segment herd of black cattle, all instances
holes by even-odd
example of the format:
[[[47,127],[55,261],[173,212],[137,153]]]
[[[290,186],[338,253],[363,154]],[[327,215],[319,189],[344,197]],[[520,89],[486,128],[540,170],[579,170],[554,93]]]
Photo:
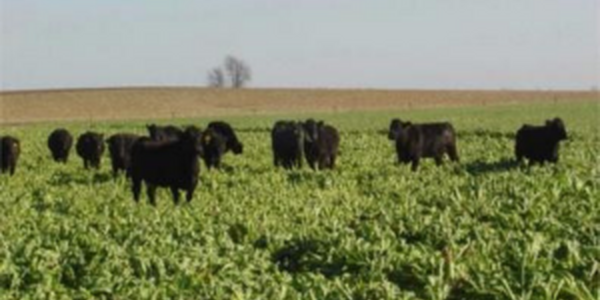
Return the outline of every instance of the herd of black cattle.
[[[203,131],[194,126],[186,127],[147,125],[149,136],[121,133],[112,135],[105,142],[103,134],[88,131],[78,137],[75,148],[78,155],[82,158],[85,168],[98,168],[107,143],[114,175],[124,171],[131,181],[134,200],[139,201],[142,181],[146,184],[148,197],[151,204],[155,205],[155,190],[157,186],[170,188],[175,203],[179,203],[179,190],[185,190],[188,203],[192,199],[198,180],[199,168],[198,157],[202,158],[207,168],[220,168],[222,156],[230,151],[237,155],[243,153],[243,145],[238,139],[232,127],[226,122],[214,121]],[[275,167],[301,168],[305,158],[312,170],[334,169],[340,141],[340,136],[336,128],[321,121],[309,119],[303,122],[289,121],[277,121],[271,131],[272,149]],[[398,163],[411,163],[411,169],[416,172],[421,158],[433,158],[438,166],[442,163],[443,156],[447,155],[453,161],[459,161],[454,127],[449,123],[431,123],[415,124],[392,119],[387,137],[395,142]],[[520,162],[526,157],[530,163],[558,162],[559,141],[567,139],[565,125],[559,117],[548,121],[542,126],[524,125],[516,132],[515,147],[516,160]],[[0,173],[14,174],[20,152],[20,141],[13,136],[0,136]],[[66,163],[73,143],[73,136],[65,129],[56,129],[49,135],[47,143],[54,161]]]

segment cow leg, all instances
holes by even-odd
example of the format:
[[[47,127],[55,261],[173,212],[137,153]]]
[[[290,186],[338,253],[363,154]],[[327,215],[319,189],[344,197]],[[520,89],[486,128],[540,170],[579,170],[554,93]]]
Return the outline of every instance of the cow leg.
[[[313,171],[316,170],[316,164],[315,160],[311,160],[313,159],[309,160],[308,159],[308,163],[310,167]]]
[[[141,188],[141,180],[137,178],[133,178],[132,183],[133,181],[132,187],[132,191],[134,196],[134,200],[137,204],[139,201],[140,194]]]
[[[155,198],[156,188],[154,185],[148,184],[147,185],[147,193],[149,200],[149,201],[152,206],[156,206]]]
[[[193,197],[194,191],[195,190],[191,189],[187,191],[186,196],[186,202],[189,203],[190,203]]]
[[[316,165],[318,169],[318,170],[322,170],[326,168],[327,166],[327,162],[326,157],[322,156],[319,156],[317,160]]]
[[[326,158],[326,162],[325,160],[326,165],[325,167],[329,169],[333,169],[332,155],[331,157],[331,155],[327,155]]]
[[[14,175],[16,167],[16,161],[15,163],[11,165],[10,170],[10,174],[11,176]]]
[[[85,159],[83,160],[84,164],[84,169],[88,169],[89,165],[87,160]]]
[[[457,151],[456,145],[452,144],[447,147],[447,152],[449,157],[451,161],[457,162],[459,161],[459,157]]]
[[[440,154],[438,154],[438,155],[434,157],[435,162],[437,166],[441,166],[443,163],[442,155]]]
[[[174,187],[171,187],[171,191],[173,198],[174,204],[177,205],[178,205],[179,201],[179,193],[178,188]]]
[[[413,172],[417,171],[419,164],[419,159],[417,158],[413,158],[412,161],[411,169]]]
[[[331,157],[332,156],[328,155],[324,157],[323,162],[323,169],[332,169],[332,162]]]
[[[190,187],[187,189],[186,198],[186,202],[189,203],[190,203],[193,197],[194,192],[196,185],[195,183],[194,185]]]
[[[335,168],[336,160],[336,156],[334,155],[333,154],[330,158],[330,169],[334,169]]]

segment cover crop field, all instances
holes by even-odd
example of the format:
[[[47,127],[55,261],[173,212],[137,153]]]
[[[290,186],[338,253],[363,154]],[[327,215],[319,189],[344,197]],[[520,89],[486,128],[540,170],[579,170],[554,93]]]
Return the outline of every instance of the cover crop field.
[[[224,156],[224,170],[207,172],[203,166],[199,187],[192,202],[175,207],[167,190],[158,190],[157,207],[150,206],[144,193],[141,203],[135,204],[126,178],[112,178],[108,156],[104,155],[101,171],[85,171],[74,150],[67,165],[52,163],[45,141],[54,128],[65,127],[77,136],[89,128],[103,133],[130,132],[145,133],[144,122],[51,123],[2,128],[0,132],[21,138],[22,152],[15,177],[0,175],[0,299],[341,299],[600,299],[600,254],[599,111],[598,102],[584,102],[430,109],[405,111],[310,114],[225,118],[239,131],[238,136],[245,145],[244,154]],[[341,152],[337,170],[317,173],[307,169],[288,171],[273,168],[269,130],[276,119],[321,118],[341,130]],[[430,160],[425,160],[417,173],[412,173],[409,166],[396,166],[393,146],[385,134],[391,117],[417,122],[451,120],[457,130],[460,164],[447,163],[439,168]],[[561,161],[556,165],[526,167],[513,163],[514,132],[524,123],[539,124],[557,116],[564,119],[570,139],[561,144]],[[208,119],[180,119],[163,123],[207,125]]]

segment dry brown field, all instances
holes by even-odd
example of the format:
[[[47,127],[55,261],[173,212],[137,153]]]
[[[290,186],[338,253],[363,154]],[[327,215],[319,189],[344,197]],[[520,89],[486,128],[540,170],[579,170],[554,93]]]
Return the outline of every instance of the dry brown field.
[[[340,90],[318,89],[246,89],[238,90],[201,88],[165,87],[163,88],[122,88],[16,91],[0,92],[0,124],[19,124],[50,121],[83,121],[139,119],[157,119],[268,114],[306,112],[330,112],[380,110],[396,110],[451,106],[496,105],[537,102],[563,102],[598,101],[599,92],[583,91],[479,91],[409,90]]]

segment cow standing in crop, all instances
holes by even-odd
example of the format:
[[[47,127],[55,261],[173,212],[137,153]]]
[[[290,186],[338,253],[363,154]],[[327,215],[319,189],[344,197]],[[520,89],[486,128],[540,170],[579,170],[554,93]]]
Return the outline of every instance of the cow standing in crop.
[[[547,120],[545,126],[536,126],[525,124],[516,132],[515,147],[515,153],[517,161],[521,162],[526,157],[530,163],[538,163],[542,164],[547,161],[554,163],[558,162],[559,158],[559,142],[567,139],[567,134],[564,123],[559,117],[552,120]]]
[[[76,145],[76,150],[78,155],[82,158],[84,165],[84,169],[93,168],[99,169],[101,164],[101,158],[105,150],[104,142],[104,138],[103,134],[89,131],[79,136]]]
[[[111,136],[107,140],[108,147],[112,165],[113,175],[117,176],[119,171],[126,171],[130,167],[131,161],[131,150],[134,144],[141,136],[133,134],[125,133],[120,133]]]
[[[221,159],[224,154],[230,151],[237,155],[243,153],[243,144],[238,139],[232,127],[228,123],[221,121],[217,121],[209,123],[208,127],[203,134],[203,147],[204,153],[202,157],[208,169],[215,168],[219,169],[221,164]]]
[[[202,133],[197,127],[187,127],[179,139],[172,141],[156,141],[146,137],[139,138],[133,146],[131,154],[131,165],[129,169],[128,174],[132,180],[132,189],[135,202],[139,201],[142,181],[146,184],[147,193],[150,204],[155,205],[155,193],[156,187],[169,187],[172,193],[174,203],[179,204],[179,189],[185,190],[187,203],[191,201],[195,189],[197,185],[200,166],[197,157],[203,153],[202,144]]]
[[[301,123],[292,121],[277,121],[271,131],[272,148],[274,160],[274,165],[277,167],[281,166],[286,169],[301,168],[303,163],[304,145],[304,130]]]
[[[305,132],[304,139],[304,154],[309,165],[313,170],[320,169],[334,169],[336,161],[339,146],[340,138],[339,134],[336,128],[321,121],[318,122],[312,119],[309,119],[302,124]]]
[[[67,163],[69,155],[73,142],[73,138],[71,134],[65,128],[60,128],[53,131],[49,136],[47,142],[48,147],[50,150],[54,161],[58,162]]]
[[[456,143],[456,134],[452,124],[447,122],[439,123],[433,123],[413,124],[409,122],[403,122],[399,119],[392,119],[389,130],[388,138],[395,141],[398,163],[412,163],[411,167],[412,171],[417,171],[421,158],[433,158],[437,165],[442,165],[444,154],[447,154],[452,161],[459,161]]]
[[[10,136],[4,136],[0,138],[0,173],[4,173],[8,172],[11,176],[14,175],[19,157],[20,153],[20,142],[17,138]]]

